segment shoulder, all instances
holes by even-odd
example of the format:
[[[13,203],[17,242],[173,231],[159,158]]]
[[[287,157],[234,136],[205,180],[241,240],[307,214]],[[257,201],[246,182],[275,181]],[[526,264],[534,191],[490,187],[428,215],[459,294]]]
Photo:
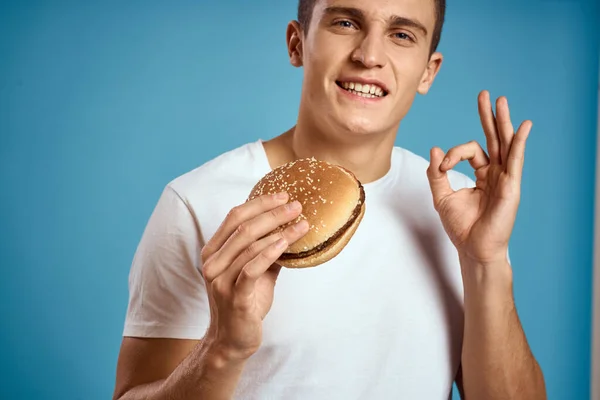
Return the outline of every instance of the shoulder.
[[[225,152],[189,171],[177,177],[168,183],[167,187],[175,192],[184,199],[192,200],[201,196],[205,197],[211,194],[217,194],[224,195],[228,187],[235,187],[253,179],[264,172],[264,160],[261,155],[259,146],[263,146],[259,141],[244,144]]]
[[[178,203],[178,208],[186,210],[187,218],[178,222],[187,224],[199,230],[204,240],[208,240],[214,233],[229,211],[234,207],[245,202],[252,188],[261,177],[268,171],[269,167],[260,139],[229,150],[191,170],[177,177],[168,183],[163,193],[163,197],[172,201],[163,201],[166,205],[165,214],[171,216],[175,211],[173,204]]]

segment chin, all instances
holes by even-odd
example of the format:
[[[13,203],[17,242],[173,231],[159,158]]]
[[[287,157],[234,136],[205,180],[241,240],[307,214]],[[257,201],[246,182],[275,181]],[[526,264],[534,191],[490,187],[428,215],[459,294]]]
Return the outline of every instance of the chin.
[[[348,134],[355,136],[366,136],[379,134],[386,131],[386,127],[381,124],[381,120],[375,121],[375,118],[360,117],[356,116],[352,116],[349,118],[341,118],[340,120],[341,130]]]

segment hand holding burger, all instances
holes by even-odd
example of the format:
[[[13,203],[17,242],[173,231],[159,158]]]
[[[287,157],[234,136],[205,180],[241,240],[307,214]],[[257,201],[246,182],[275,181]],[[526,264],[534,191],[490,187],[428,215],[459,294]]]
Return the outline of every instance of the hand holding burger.
[[[213,236],[202,249],[203,274],[208,291],[211,313],[211,323],[204,339],[207,346],[227,359],[244,361],[257,351],[262,341],[262,321],[271,308],[275,283],[281,267],[298,268],[312,267],[324,263],[339,254],[353,235],[365,212],[365,195],[362,186],[352,173],[340,167],[311,159],[303,159],[280,166],[263,177],[255,186],[246,202],[232,209]]]
[[[209,297],[211,320],[209,328],[203,341],[209,348],[228,360],[244,361],[258,349],[262,340],[262,321],[271,308],[275,283],[281,267],[274,264],[289,244],[299,240],[308,230],[308,224],[304,221],[289,225],[301,214],[301,205],[296,202],[288,202],[289,197],[285,192],[257,197],[232,209],[212,237],[203,248],[201,254],[203,275]],[[288,224],[286,228],[273,235],[267,235],[282,224]]]

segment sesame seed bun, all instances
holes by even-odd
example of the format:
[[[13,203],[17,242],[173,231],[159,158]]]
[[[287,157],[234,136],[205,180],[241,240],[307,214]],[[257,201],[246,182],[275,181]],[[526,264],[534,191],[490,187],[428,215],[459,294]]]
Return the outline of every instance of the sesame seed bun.
[[[309,231],[304,237],[289,246],[276,263],[289,268],[303,268],[317,266],[337,256],[349,242],[361,221],[365,211],[365,195],[363,187],[353,174],[343,167],[310,158],[297,160],[277,167],[262,178],[251,191],[248,200],[267,194],[286,192],[290,195],[289,201],[298,200],[302,205],[302,212],[298,218],[291,222],[278,228],[274,232],[281,230],[305,218],[309,224]]]

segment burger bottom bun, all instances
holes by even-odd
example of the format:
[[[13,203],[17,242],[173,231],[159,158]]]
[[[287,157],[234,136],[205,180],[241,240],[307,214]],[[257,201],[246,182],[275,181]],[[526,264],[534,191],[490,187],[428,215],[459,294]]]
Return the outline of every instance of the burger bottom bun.
[[[360,223],[365,213],[365,203],[363,203],[359,214],[354,221],[343,234],[338,237],[334,242],[322,250],[307,257],[294,259],[290,258],[283,260],[277,260],[276,264],[280,265],[287,268],[292,268],[296,269],[314,267],[330,260],[339,254],[348,243],[354,234]]]

